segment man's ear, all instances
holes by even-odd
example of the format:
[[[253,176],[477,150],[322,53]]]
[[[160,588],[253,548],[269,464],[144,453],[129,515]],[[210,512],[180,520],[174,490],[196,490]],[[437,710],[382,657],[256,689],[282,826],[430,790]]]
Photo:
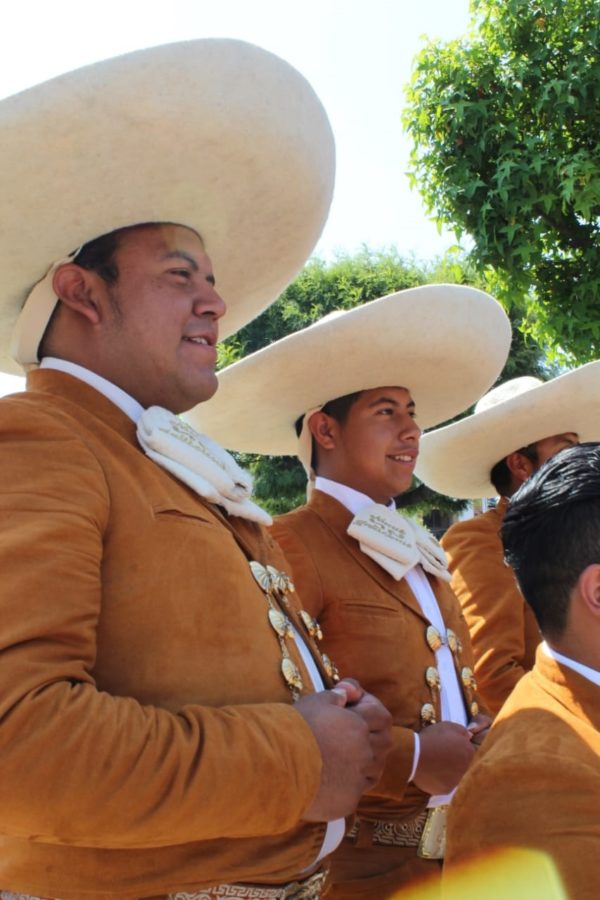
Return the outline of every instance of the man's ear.
[[[513,477],[519,486],[525,482],[535,471],[535,464],[523,454],[518,451],[514,451],[505,458],[506,464]]]
[[[589,614],[593,615],[600,620],[600,564],[590,564],[580,575],[577,584],[577,589],[582,600]]]
[[[101,307],[98,302],[97,295],[97,275],[73,263],[67,263],[58,268],[53,279],[53,288],[57,296],[63,304],[74,312],[83,316],[93,325],[99,324],[102,318]]]
[[[332,417],[321,411],[317,411],[310,418],[308,424],[311,434],[316,443],[321,447],[328,450],[334,449],[337,445],[338,422]]]

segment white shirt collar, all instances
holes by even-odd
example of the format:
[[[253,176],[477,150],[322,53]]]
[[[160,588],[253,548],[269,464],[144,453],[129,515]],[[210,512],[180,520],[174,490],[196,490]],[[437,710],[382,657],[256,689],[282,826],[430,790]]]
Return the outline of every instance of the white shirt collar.
[[[317,476],[315,482],[315,488],[337,500],[355,516],[366,507],[371,505],[375,502],[368,496],[348,486],[329,479],[322,476]],[[393,500],[388,507],[395,510]]]
[[[544,641],[542,644],[542,649],[545,654],[562,665],[576,672],[599,687],[600,685],[600,671],[591,668],[577,661],[564,656],[550,646]]]
[[[136,424],[144,411],[144,407],[136,400],[121,389],[101,376],[73,362],[51,357],[44,357],[40,364],[40,368],[51,369],[67,373],[83,381],[103,395],[113,403]]]

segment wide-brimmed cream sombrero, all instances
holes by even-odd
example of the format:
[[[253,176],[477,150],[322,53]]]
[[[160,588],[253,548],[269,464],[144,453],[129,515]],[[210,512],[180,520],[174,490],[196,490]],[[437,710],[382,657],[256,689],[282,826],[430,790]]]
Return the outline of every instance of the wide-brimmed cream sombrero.
[[[220,328],[222,337],[234,332],[273,301],[302,267],[322,231],[332,196],[334,172],[334,142],[325,110],[304,77],[283,60],[251,44],[229,39],[205,39],[145,49],[70,72],[0,102],[0,370],[18,373],[22,370],[10,359],[9,342],[15,321],[31,287],[46,274],[51,265],[96,236],[133,224],[158,221],[187,225],[200,233],[213,264],[218,287],[229,308]],[[39,312],[30,316],[15,351],[22,366],[34,363],[37,346],[54,303],[38,299]]]
[[[490,480],[490,473],[495,464],[517,449],[554,435],[575,431],[581,441],[600,441],[600,361],[595,361],[547,382],[531,377],[515,378],[493,389],[477,403],[474,414],[455,423],[422,436],[416,473],[427,485],[440,493],[459,498],[482,498],[494,496],[497,492]]]
[[[429,285],[401,291],[318,321],[309,327],[284,338],[219,372],[219,390],[214,398],[186,413],[187,420],[231,450],[277,455],[296,454],[298,449],[294,423],[301,415],[345,394],[383,386],[401,386],[409,389],[416,404],[417,420],[423,428],[444,421],[471,405],[493,382],[504,365],[510,346],[511,331],[509,320],[499,304],[490,296],[474,288],[452,285]]]

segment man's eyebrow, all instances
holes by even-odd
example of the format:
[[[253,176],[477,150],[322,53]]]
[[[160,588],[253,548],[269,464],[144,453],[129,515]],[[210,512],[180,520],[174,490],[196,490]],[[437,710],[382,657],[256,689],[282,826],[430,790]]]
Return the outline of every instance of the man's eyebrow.
[[[163,260],[174,259],[182,259],[188,262],[194,272],[198,272],[199,268],[198,263],[192,255],[183,250],[178,250],[176,249],[165,253],[162,257]],[[206,281],[207,281],[214,286],[216,282],[214,275],[211,273],[206,276]]]
[[[400,405],[397,400],[385,396],[381,396],[376,399],[369,404],[369,408],[370,408],[383,403],[387,403],[396,406]],[[407,404],[407,408],[415,408],[415,402],[411,399]]]

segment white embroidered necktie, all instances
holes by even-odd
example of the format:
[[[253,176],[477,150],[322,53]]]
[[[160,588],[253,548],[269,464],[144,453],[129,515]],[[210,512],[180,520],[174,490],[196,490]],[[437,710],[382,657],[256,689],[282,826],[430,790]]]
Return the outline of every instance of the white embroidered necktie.
[[[362,551],[376,562],[398,581],[419,562],[426,571],[446,581],[451,581],[445,554],[440,544],[430,532],[416,522],[381,504],[373,504],[361,510],[354,518],[347,529],[347,533],[358,541]]]
[[[198,494],[210,502],[222,506],[229,514],[267,525],[272,525],[272,520],[268,513],[251,501],[252,481],[250,474],[244,471],[229,453],[208,437],[199,433],[182,420],[167,410],[159,407],[149,407],[140,417],[137,428],[138,439],[145,452],[151,459],[190,487]]]

